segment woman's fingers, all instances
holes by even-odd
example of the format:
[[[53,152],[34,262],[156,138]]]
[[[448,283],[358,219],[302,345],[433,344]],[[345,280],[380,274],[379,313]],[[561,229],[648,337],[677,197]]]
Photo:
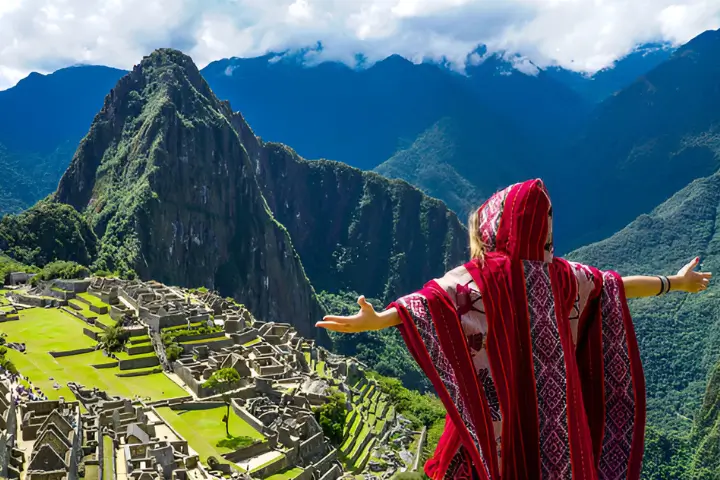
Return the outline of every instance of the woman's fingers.
[[[316,327],[327,328],[325,329],[341,332],[349,332],[351,327],[351,326],[345,323],[341,323],[333,321],[326,321],[324,320],[316,323]]]
[[[328,315],[324,317],[323,316],[323,321],[327,321],[337,323],[346,324],[353,321],[355,318],[355,316],[340,316]]]
[[[372,304],[368,303],[364,295],[361,295],[358,299],[357,304],[358,302],[358,304],[362,310],[369,309],[373,309]]]

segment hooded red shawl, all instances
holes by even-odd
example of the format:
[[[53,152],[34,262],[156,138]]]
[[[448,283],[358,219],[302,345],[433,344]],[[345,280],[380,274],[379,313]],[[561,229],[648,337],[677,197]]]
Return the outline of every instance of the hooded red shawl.
[[[393,303],[403,320],[399,328],[413,357],[428,376],[448,412],[445,430],[435,453],[424,468],[430,478],[478,478],[482,480],[551,479],[598,479],[637,480],[640,475],[643,452],[645,417],[645,385],[636,339],[620,275],[552,257],[552,206],[542,181],[534,180],[511,186],[493,196],[479,209],[480,227],[487,253],[482,261],[472,261],[429,283],[424,288]]]

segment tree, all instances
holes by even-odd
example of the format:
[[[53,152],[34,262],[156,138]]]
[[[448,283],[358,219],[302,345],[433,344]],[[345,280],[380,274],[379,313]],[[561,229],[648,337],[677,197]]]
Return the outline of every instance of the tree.
[[[225,423],[226,429],[226,435],[229,439],[231,436],[229,430],[230,407],[230,399],[229,395],[225,394],[223,394],[222,398],[226,405],[226,413],[223,418],[223,422]]]
[[[124,328],[120,322],[117,322],[114,326],[107,329],[101,336],[100,343],[108,353],[121,351],[129,338],[129,332]]]
[[[326,438],[335,445],[339,445],[342,442],[347,410],[346,409],[346,398],[344,394],[335,390],[330,396],[325,404],[315,409],[314,411],[316,419],[320,425]]]
[[[230,387],[240,381],[240,374],[233,368],[223,368],[214,372],[208,380],[202,385],[207,388],[212,388],[220,386],[225,386]]]
[[[211,376],[202,386],[206,388],[217,388],[225,391],[236,385],[240,380],[240,375],[234,368],[224,368],[216,371]],[[226,433],[227,437],[230,437],[229,428],[230,406],[230,396],[224,393],[223,398],[227,408],[226,413],[222,420],[226,427]]]

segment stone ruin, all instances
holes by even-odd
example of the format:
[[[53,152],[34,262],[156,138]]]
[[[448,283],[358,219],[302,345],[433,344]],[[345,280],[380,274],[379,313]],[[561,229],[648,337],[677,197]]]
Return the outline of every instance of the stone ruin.
[[[335,480],[344,474],[339,453],[326,438],[313,413],[313,408],[325,403],[332,392],[338,390],[346,395],[348,408],[365,400],[359,386],[368,382],[364,378],[365,366],[356,360],[332,354],[300,336],[290,324],[260,322],[243,306],[210,292],[201,292],[168,287],[160,283],[94,278],[89,280],[58,285],[67,297],[86,290],[110,306],[108,314],[115,319],[127,319],[129,327],[147,333],[162,365],[179,379],[188,393],[188,397],[155,402],[114,397],[96,388],[72,383],[67,384],[77,401],[20,401],[18,421],[13,426],[16,404],[7,385],[0,384],[0,391],[10,399],[0,404],[0,466],[9,478],[17,478],[24,470],[29,480],[79,479],[83,470],[96,469],[100,478],[114,478],[119,471],[132,480],[155,480],[197,478],[220,478],[223,474],[237,478],[264,478],[289,468],[302,467],[299,480]],[[233,412],[268,440],[222,455],[221,464],[210,466],[190,450],[188,441],[167,424],[154,408],[157,404],[175,409],[214,408],[225,404],[228,399]],[[178,340],[184,351],[177,361],[168,362],[161,337],[162,329],[194,324],[220,327],[220,332],[197,335],[188,343]],[[368,458],[366,470],[374,476],[387,477],[394,472],[404,470],[410,460],[384,451]],[[388,445],[390,436],[412,440],[414,434],[400,416],[391,416],[371,445]],[[213,373],[226,367],[238,371],[241,380],[229,387],[209,387],[206,383]],[[229,464],[251,471],[251,475],[235,472]],[[33,446],[30,451],[20,449],[24,442]],[[81,405],[88,413],[80,413]]]

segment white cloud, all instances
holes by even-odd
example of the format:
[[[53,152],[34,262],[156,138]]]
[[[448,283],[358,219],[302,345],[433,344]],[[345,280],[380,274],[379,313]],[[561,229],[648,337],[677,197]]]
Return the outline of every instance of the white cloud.
[[[363,53],[371,63],[394,52],[415,60],[426,58],[443,59],[460,66],[478,44],[487,44],[490,50],[503,49],[524,54],[536,65],[556,64],[582,71],[594,71],[605,67],[640,43],[654,41],[684,42],[705,30],[720,27],[720,0],[0,0],[0,88],[6,88],[31,71],[46,72],[75,63],[92,63],[129,68],[155,48],[168,46],[178,48],[190,54],[200,66],[219,58],[234,56],[254,56],[274,51],[311,46],[321,42],[324,50],[314,55],[314,61],[330,59],[354,63],[357,53]],[[523,68],[532,64],[520,63]]]

